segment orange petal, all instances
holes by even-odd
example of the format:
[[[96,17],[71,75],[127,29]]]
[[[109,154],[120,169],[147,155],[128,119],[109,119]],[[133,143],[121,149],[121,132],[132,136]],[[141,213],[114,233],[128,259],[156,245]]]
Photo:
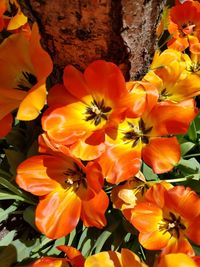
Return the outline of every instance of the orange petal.
[[[107,194],[102,190],[97,194],[96,194],[94,198],[93,198],[88,201],[82,201],[81,219],[82,219],[85,226],[87,227],[91,226],[99,228],[103,228],[106,224],[107,222],[105,216],[106,209],[107,209],[109,204],[109,200]]]
[[[141,150],[140,145],[136,146],[136,147],[131,149],[127,149],[125,145],[115,145],[106,148],[106,151],[97,160],[101,166],[103,174],[107,181],[113,184],[114,184],[127,180],[138,172],[141,164]]]
[[[48,93],[48,96],[47,101],[49,106],[58,105],[63,106],[61,105],[66,105],[70,103],[72,103],[76,101],[74,97],[68,93],[68,92],[63,84],[57,84],[53,86]]]
[[[17,171],[16,183],[23,189],[36,195],[41,196],[45,195],[60,187],[59,181],[64,181],[65,177],[63,172],[67,170],[66,162],[61,158],[55,157],[53,156],[42,155],[38,156],[34,156],[24,161],[18,166]]]
[[[73,247],[64,245],[60,245],[62,246],[59,246],[56,248],[64,252],[67,256],[68,259],[70,260],[66,260],[73,264],[74,267],[84,267],[84,264],[85,260],[83,256],[79,250],[78,250]]]
[[[146,164],[147,164],[152,168],[155,173],[164,173],[169,171],[177,164],[180,159],[180,146],[175,136],[170,138],[159,138],[151,139],[149,144],[144,147],[142,151],[142,157]]]
[[[122,73],[118,67],[113,63],[104,61],[105,60],[96,60],[87,67],[84,73],[84,76],[89,88],[91,94],[95,96],[96,95],[102,95],[103,98],[108,99],[112,99],[115,104],[119,102],[122,96],[123,96],[128,93],[127,92],[126,86],[125,84],[125,80]]]
[[[30,267],[70,267],[68,263],[67,263],[65,259],[53,258],[49,257],[46,257],[42,258],[33,263],[33,264],[27,266]]]
[[[81,207],[81,201],[74,192],[72,188],[68,190],[62,190],[54,191],[45,197],[41,199],[36,209],[36,225],[40,231],[44,234],[49,238],[56,239],[65,236],[71,232],[75,228],[78,223],[80,217]]]
[[[200,215],[200,199],[198,195],[188,187],[186,188],[183,186],[175,186],[167,191],[165,195],[166,206],[170,209],[172,210],[176,210],[181,216],[190,221],[191,221],[196,217]]]
[[[87,179],[87,183],[90,188],[94,190],[95,193],[97,193],[101,190],[103,186],[104,180],[102,173],[102,171],[100,165],[96,162],[89,162],[86,166],[85,170]]]
[[[80,139],[77,142],[70,146],[70,150],[75,157],[79,158],[84,161],[93,160],[101,156],[101,155],[105,150],[105,144],[103,143],[98,144],[100,145],[90,145],[86,143],[85,142],[84,140]]]
[[[131,266],[138,267],[147,267],[147,265],[141,262],[139,257],[134,253],[130,250],[128,249],[122,248],[121,252],[122,264],[123,267]]]
[[[17,119],[20,120],[25,120],[25,121],[34,119],[39,115],[41,110],[44,106],[46,101],[46,85],[44,80],[39,82],[28,92],[28,93],[21,103],[20,102],[19,108],[17,114]]]
[[[156,205],[154,203],[146,202],[141,202],[137,204],[133,210],[133,214],[131,223],[133,224],[135,228],[144,233],[150,233],[156,231],[158,231],[158,226],[162,219],[163,214],[161,209]]]
[[[106,252],[101,252],[99,253],[88,257],[85,262],[85,267],[95,267],[99,266],[108,267],[122,267],[121,254],[117,252],[113,251],[108,251]]]
[[[147,249],[152,250],[159,250],[167,246],[169,239],[170,241],[171,236],[168,232],[160,231],[158,229],[153,232],[144,232],[146,233],[141,232],[139,235],[139,241],[142,246]],[[148,219],[147,217],[146,219]]]
[[[195,103],[194,99],[190,99],[183,101],[175,104],[175,103],[168,101],[161,102],[155,106],[150,114],[150,118],[149,119],[153,125],[153,130],[155,135],[159,135],[161,136],[173,134],[182,134],[187,132],[190,124],[194,118],[195,118],[199,110],[195,107]],[[184,116],[184,120],[182,119]],[[176,116],[173,115],[176,114]]]
[[[176,267],[181,267],[185,266],[190,267],[198,267],[198,266],[194,261],[194,260],[187,255],[183,253],[173,253],[171,254],[170,254],[162,256],[158,265],[158,267],[169,267],[174,266],[174,263],[176,263]]]
[[[196,227],[200,225],[200,214],[197,218],[193,219],[192,224],[190,224],[186,232],[187,237],[191,240],[192,240],[194,244],[199,245],[200,245],[200,231],[199,227]]]
[[[179,239],[173,239],[175,238],[170,239],[167,245],[168,246],[163,249],[162,250],[162,255],[166,254],[175,253],[184,253],[191,257],[195,255],[195,253],[189,241],[184,237],[179,237]]]
[[[66,67],[65,66],[63,78],[64,84],[69,93],[77,99],[81,99],[85,96],[89,94],[88,91],[89,90],[84,77],[83,74],[74,67],[70,65]]]

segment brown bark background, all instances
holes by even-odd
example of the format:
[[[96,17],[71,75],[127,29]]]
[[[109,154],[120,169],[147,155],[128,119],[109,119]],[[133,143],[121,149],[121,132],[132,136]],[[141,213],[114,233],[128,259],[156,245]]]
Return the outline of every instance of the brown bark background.
[[[145,73],[151,61],[155,49],[156,41],[155,30],[159,20],[165,0],[70,0],[27,0],[21,2],[24,13],[27,14],[31,22],[37,21],[42,35],[42,42],[44,47],[50,54],[53,60],[55,68],[52,80],[57,81],[61,80],[62,70],[68,64],[72,64],[81,70],[85,69],[88,64],[97,59],[104,59],[115,63],[120,66],[126,78],[137,79],[141,78]]]

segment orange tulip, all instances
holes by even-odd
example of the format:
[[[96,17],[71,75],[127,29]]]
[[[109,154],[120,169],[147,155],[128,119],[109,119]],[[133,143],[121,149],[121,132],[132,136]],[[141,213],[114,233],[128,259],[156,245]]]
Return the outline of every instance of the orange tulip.
[[[179,252],[186,253],[194,257],[194,251],[186,238],[188,238],[198,245],[200,244],[200,230],[195,226],[200,224],[200,200],[197,194],[189,188],[185,188],[182,186],[177,186],[167,189],[160,184],[150,187],[145,196],[146,200],[136,205],[132,213],[132,223],[140,233],[139,234],[139,242],[146,248],[152,250],[163,250],[163,253],[174,253]]]
[[[1,101],[0,110],[0,120],[9,113],[18,108],[17,119],[22,120],[33,120],[38,116],[46,101],[46,79],[52,69],[52,63],[49,56],[42,48],[39,42],[40,38],[37,25],[34,23],[31,35],[30,40],[25,37],[23,33],[19,33],[13,34],[4,40],[0,47],[0,70],[1,74],[0,79],[0,97]]]
[[[198,67],[199,69],[198,60],[198,56],[192,56],[192,59],[178,51],[171,49],[167,49],[161,53],[158,50],[155,54],[153,61],[151,65],[151,69],[145,76],[143,80],[152,83],[156,87],[159,92],[159,101],[172,101],[176,103],[180,102],[198,95],[200,94],[200,77],[198,74]]]
[[[119,123],[117,128],[110,129],[110,134],[106,136],[106,147],[105,151],[97,160],[100,164],[107,181],[111,183],[118,183],[128,179],[136,174],[140,170],[141,159],[151,167],[155,173],[163,173],[171,170],[178,162],[180,158],[180,146],[176,138],[177,137],[168,137],[174,134],[186,133],[190,123],[193,120],[197,113],[197,109],[195,107],[195,103],[193,99],[190,99],[177,104],[167,101],[161,102],[154,106],[150,112],[146,112],[139,118],[126,118],[123,122]],[[184,113],[184,121],[181,119]]]
[[[31,193],[40,197],[39,203],[36,209],[36,214],[35,219],[37,228],[48,237],[54,239],[64,236],[71,232],[76,226],[80,218],[82,219],[85,226],[94,226],[98,228],[101,228],[106,225],[106,220],[104,214],[108,206],[108,198],[106,194],[102,189],[103,183],[104,182],[100,166],[94,162],[90,162],[85,166],[78,160],[72,157],[62,153],[62,149],[56,151],[56,149],[46,148],[49,153],[45,155],[40,155],[29,158],[20,164],[17,170],[16,183],[23,189]],[[43,150],[45,145],[43,141]]]
[[[181,51],[185,50],[188,46],[192,52],[196,53],[194,52],[199,49],[200,49],[200,23],[199,19],[200,15],[200,4],[196,1],[186,1],[182,4],[177,5],[171,9],[169,13],[169,24],[168,28],[169,32],[172,36],[172,38],[168,43],[168,47],[171,48]],[[195,48],[192,47],[195,45]]]
[[[63,245],[64,246],[58,246],[57,249],[58,249],[65,253],[66,257],[64,258],[60,258],[44,257],[40,259],[39,259],[30,265],[27,266],[30,267],[69,267],[73,264],[74,267],[84,267],[84,258],[81,253],[77,250],[75,248]]]
[[[125,249],[122,249],[121,253],[113,251],[101,252],[99,253],[88,257],[85,262],[85,267],[124,267],[130,266],[139,267],[147,267],[147,265],[146,264],[141,262],[138,256],[131,251],[127,249],[123,248]]]
[[[127,102],[128,90],[123,76],[119,68],[112,63],[101,60],[97,60],[88,66],[83,74],[71,66],[67,66],[64,71],[64,86],[58,85],[50,90],[49,97],[49,102],[50,108],[44,113],[42,121],[43,128],[47,133],[50,139],[54,140],[55,142],[64,144],[69,146],[77,142],[84,141],[76,149],[76,156],[78,156],[85,160],[90,156],[90,151],[81,156],[78,152],[84,148],[84,144],[89,145],[96,146],[104,142],[107,130],[114,125],[117,125],[123,115],[123,113],[127,107]],[[140,108],[135,108],[134,113],[141,113]],[[144,107],[141,103],[141,109]]]

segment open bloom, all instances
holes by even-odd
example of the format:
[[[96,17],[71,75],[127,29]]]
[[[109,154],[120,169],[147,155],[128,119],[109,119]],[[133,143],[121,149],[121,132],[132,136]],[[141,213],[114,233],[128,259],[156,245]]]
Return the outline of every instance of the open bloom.
[[[181,51],[182,51],[188,47],[189,47],[191,52],[195,53],[200,51],[200,23],[199,19],[200,15],[200,3],[197,2],[199,1],[187,1],[182,4],[177,5],[174,7],[170,9],[169,16],[169,24],[168,28],[169,32],[172,36],[172,38],[168,43],[168,47],[171,48]]]
[[[139,170],[141,162],[141,159],[152,168],[155,173],[163,173],[171,170],[178,162],[180,158],[180,146],[176,138],[170,135],[185,133],[187,130],[191,121],[193,120],[197,113],[197,109],[195,107],[195,103],[193,99],[188,99],[177,104],[167,101],[161,102],[154,106],[150,112],[145,112],[140,118],[125,118],[125,120],[118,124],[117,128],[111,130],[110,136],[106,136],[106,147],[105,151],[97,160],[101,165],[104,175],[108,182],[113,183],[117,183],[128,179],[136,174]],[[184,113],[184,122],[182,119]]]
[[[192,64],[188,57],[184,55],[180,52],[172,49],[168,49],[161,53],[157,51],[155,54],[153,61],[151,65],[151,70],[145,75],[144,80],[150,82],[156,87],[159,92],[159,96],[158,101],[166,101],[164,100],[172,101],[176,103],[180,102],[198,95],[200,94],[200,76],[196,74],[198,74],[198,66],[195,60]]]
[[[194,256],[193,250],[187,239],[188,238],[198,245],[200,244],[200,230],[196,227],[200,222],[200,200],[197,194],[189,188],[185,188],[182,186],[177,186],[167,189],[162,186],[161,183],[150,188],[145,195],[146,200],[137,204],[133,211],[132,223],[140,233],[139,234],[139,242],[146,248],[152,250],[158,250],[162,249],[164,254],[182,252]]]
[[[106,130],[119,122],[122,114],[126,108],[126,104],[123,100],[128,94],[124,78],[119,68],[112,63],[101,60],[97,60],[88,66],[83,74],[72,66],[67,66],[64,71],[64,86],[57,87],[50,91],[50,95],[59,95],[62,100],[58,101],[58,96],[53,100],[54,97],[49,96],[50,102],[50,108],[43,114],[42,124],[44,131],[46,131],[49,137],[56,142],[67,145],[71,145],[82,139],[85,144],[96,146],[104,142]]]
[[[44,257],[27,266],[28,267],[70,267],[72,263],[74,267],[84,267],[84,258],[81,253],[77,250],[75,248],[63,245],[64,246],[58,246],[57,249],[58,249],[65,253],[66,257],[62,258]]]
[[[12,31],[17,29],[26,24],[28,20],[26,16],[22,13],[20,6],[16,0],[1,0],[0,5],[0,31],[2,31],[5,27],[8,31],[12,30]]]
[[[146,264],[141,262],[138,256],[130,250],[128,249],[123,248],[121,251],[121,253],[113,251],[101,252],[99,253],[88,257],[85,262],[85,267],[98,267],[96,266],[103,267],[123,267],[132,266],[143,267],[147,267],[147,265]]]
[[[149,188],[155,184],[155,182],[147,182],[141,178],[141,175],[139,175],[140,181],[137,177],[138,176],[137,174],[135,178],[131,178],[121,185],[119,185],[113,188],[112,191],[111,195],[111,199],[113,203],[113,207],[121,210],[126,219],[131,222],[133,214],[132,211],[134,211],[134,207],[145,199],[145,195]],[[162,184],[165,188],[169,188],[173,186],[172,185],[166,182],[162,181]]]
[[[27,39],[23,33],[19,33],[13,34],[4,40],[0,47],[0,70],[1,74],[0,79],[0,119],[1,119],[14,110],[18,108],[17,119],[22,120],[33,120],[38,116],[46,101],[46,79],[52,69],[52,63],[50,57],[42,48],[40,44],[40,38],[37,25],[34,23],[30,39]]]
[[[102,175],[100,166],[94,162],[90,162],[85,166],[79,161],[69,155],[68,156],[60,151],[52,150],[48,148],[49,153],[44,155],[40,155],[29,158],[20,164],[17,170],[16,183],[23,189],[31,193],[40,197],[39,203],[36,209],[35,221],[38,229],[48,237],[53,239],[64,236],[71,232],[76,226],[80,218],[82,219],[85,226],[94,226],[101,229],[106,224],[106,220],[104,214],[108,206],[108,198],[106,194],[102,189],[104,180]]]

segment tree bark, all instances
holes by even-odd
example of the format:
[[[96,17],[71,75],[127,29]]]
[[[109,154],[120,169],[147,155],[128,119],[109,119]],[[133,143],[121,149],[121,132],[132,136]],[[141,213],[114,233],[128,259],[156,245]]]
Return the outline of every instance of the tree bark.
[[[84,70],[88,64],[97,59],[102,59],[116,63],[122,70],[126,79],[140,79],[146,73],[156,46],[156,37],[155,32],[165,0],[90,0],[27,0],[21,2],[24,11],[32,22],[37,20],[42,36],[42,42],[44,47],[50,54],[54,63],[54,67],[53,81],[57,82],[61,80],[63,68],[68,64],[72,64],[81,70]]]

